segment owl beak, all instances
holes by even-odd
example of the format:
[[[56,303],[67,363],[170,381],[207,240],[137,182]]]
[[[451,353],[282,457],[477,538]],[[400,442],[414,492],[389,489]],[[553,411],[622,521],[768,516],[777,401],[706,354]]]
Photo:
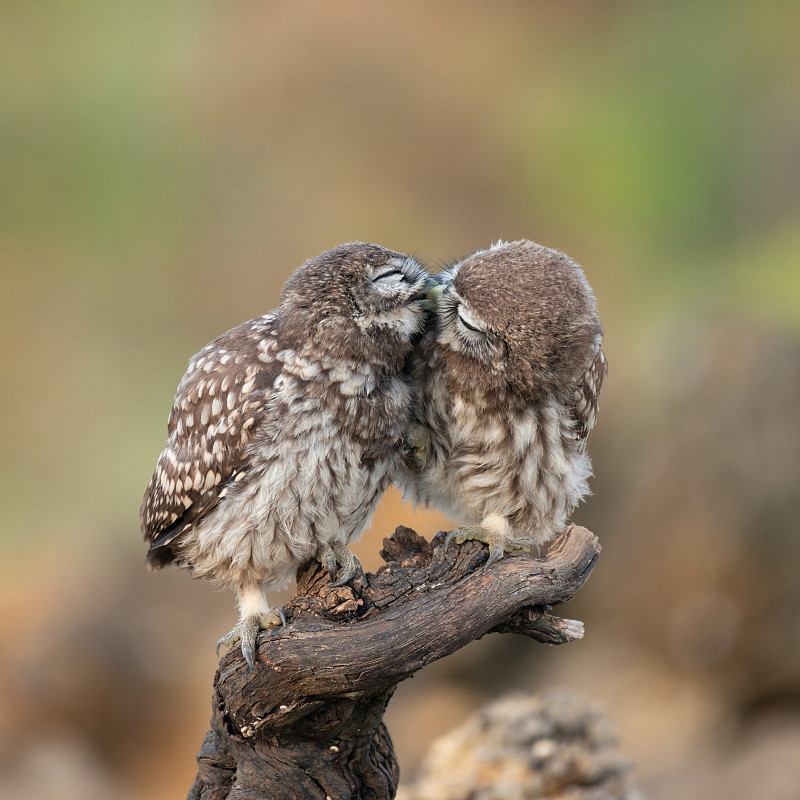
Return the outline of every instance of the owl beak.
[[[436,281],[434,277],[429,277],[426,281],[424,289],[425,298],[422,303],[422,307],[428,311],[436,311],[438,306],[439,299],[445,290],[445,286]]]

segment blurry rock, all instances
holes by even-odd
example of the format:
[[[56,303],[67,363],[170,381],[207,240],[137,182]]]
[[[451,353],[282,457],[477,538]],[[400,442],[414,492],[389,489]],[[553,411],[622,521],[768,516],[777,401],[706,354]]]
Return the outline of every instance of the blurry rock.
[[[629,475],[618,479],[620,513],[599,534],[607,533],[603,563],[582,599],[592,601],[599,621],[612,619],[644,646],[693,679],[705,681],[739,710],[800,699],[800,648],[785,646],[800,639],[800,539],[797,535],[800,501],[800,342],[796,336],[735,321],[709,326],[681,356],[686,362],[680,382],[669,358],[663,364],[662,400],[669,398],[668,408],[654,417],[649,439],[630,452]]]
[[[552,691],[536,696],[520,694],[509,695],[489,705],[456,730],[434,742],[416,783],[399,791],[398,800],[531,800],[538,798],[566,800],[636,800],[640,798],[630,762],[618,752],[616,731],[604,714],[578,694],[565,691]]]

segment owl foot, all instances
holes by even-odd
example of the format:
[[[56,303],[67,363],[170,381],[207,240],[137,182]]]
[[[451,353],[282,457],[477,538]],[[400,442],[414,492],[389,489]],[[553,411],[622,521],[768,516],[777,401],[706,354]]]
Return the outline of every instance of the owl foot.
[[[331,585],[337,587],[345,585],[362,570],[359,559],[343,544],[339,542],[334,542],[329,545],[325,545],[319,558],[320,563],[327,569],[332,581]],[[337,566],[341,568],[337,577]]]
[[[257,644],[257,637],[260,630],[286,625],[286,619],[282,609],[271,609],[265,612],[244,616],[231,631],[219,639],[216,645],[216,653],[219,658],[219,649],[223,646],[230,648],[240,641],[242,653],[251,671],[255,670],[255,656]]]
[[[337,587],[344,586],[361,572],[362,568],[359,559],[351,552],[345,548],[345,551],[351,559],[341,564],[342,569],[337,580],[332,582],[332,586]]]
[[[507,552],[539,552],[539,546],[531,539],[509,537],[507,532],[480,526],[469,527],[463,526],[450,532],[446,538],[445,543],[446,549],[453,540],[459,545],[469,540],[478,541],[489,545],[489,557],[484,567],[484,572],[495,562],[503,557]]]

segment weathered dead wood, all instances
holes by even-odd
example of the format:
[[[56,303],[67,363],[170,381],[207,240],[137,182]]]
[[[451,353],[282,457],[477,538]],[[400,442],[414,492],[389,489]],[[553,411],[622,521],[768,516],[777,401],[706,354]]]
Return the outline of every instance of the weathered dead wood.
[[[551,616],[548,607],[569,600],[587,579],[600,553],[599,543],[588,530],[573,525],[541,558],[518,556],[503,558],[484,571],[487,549],[474,541],[445,549],[442,532],[430,543],[408,528],[400,527],[383,545],[384,568],[354,580],[352,586],[332,587],[326,572],[313,563],[298,575],[297,593],[286,609],[287,627],[260,634],[256,671],[250,672],[237,648],[224,655],[215,677],[211,726],[198,757],[199,770],[188,799],[314,800],[394,797],[399,771],[389,736],[381,718],[397,684],[430,662],[447,655],[489,632],[517,632],[553,645],[582,637],[582,623]]]

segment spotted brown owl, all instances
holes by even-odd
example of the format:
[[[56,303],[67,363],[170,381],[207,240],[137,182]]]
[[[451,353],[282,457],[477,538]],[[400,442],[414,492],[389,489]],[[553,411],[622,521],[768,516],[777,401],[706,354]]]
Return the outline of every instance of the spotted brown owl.
[[[252,669],[258,630],[279,624],[283,615],[270,609],[264,593],[287,584],[301,564],[316,557],[343,583],[355,575],[359,564],[346,545],[363,533],[390,478],[411,413],[409,380],[402,367],[424,319],[425,291],[432,281],[414,259],[372,244],[350,243],[308,260],[286,281],[278,310],[244,323],[216,338],[191,359],[169,415],[167,440],[141,506],[142,529],[149,548],[146,561],[153,569],[172,563],[237,592],[241,621],[217,645],[240,643],[246,660]]]
[[[489,564],[511,550],[531,551],[564,529],[568,515],[587,492],[591,466],[585,442],[597,416],[598,397],[607,369],[595,299],[582,270],[565,255],[529,241],[515,241],[480,251],[441,273],[436,320],[417,348],[412,369],[419,395],[417,414],[429,441],[421,469],[400,479],[406,496],[418,503],[431,504],[465,525],[452,535],[459,544],[472,538],[490,545]]]

